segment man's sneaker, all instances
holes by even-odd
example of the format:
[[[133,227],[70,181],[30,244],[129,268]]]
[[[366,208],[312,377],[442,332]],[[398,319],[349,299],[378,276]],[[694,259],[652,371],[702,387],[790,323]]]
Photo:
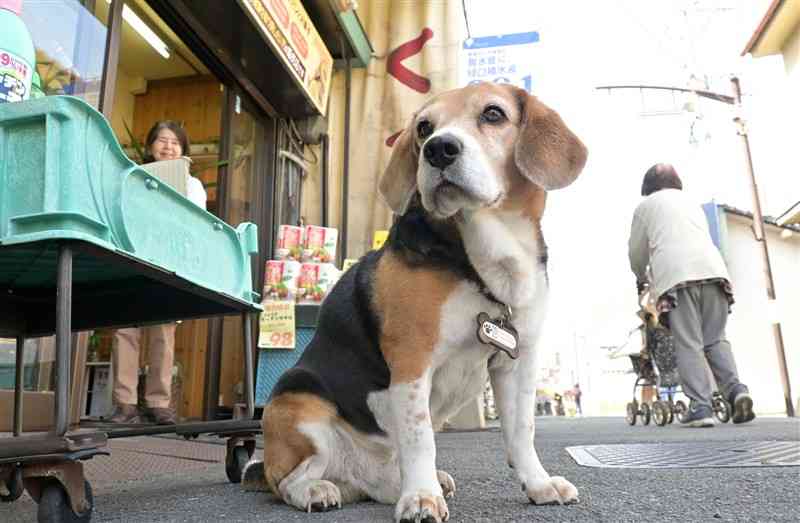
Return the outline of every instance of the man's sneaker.
[[[714,420],[712,416],[712,410],[709,406],[701,405],[694,405],[693,401],[686,413],[682,416],[681,423],[683,427],[698,428],[714,426]]]
[[[755,417],[753,410],[753,401],[746,386],[742,384],[738,384],[734,386],[729,394],[729,401],[733,408],[732,422],[735,424],[745,423],[753,420]]]
[[[149,410],[149,414],[157,424],[162,425],[168,425],[176,423],[176,417],[175,413],[172,409],[168,408],[151,407]]]
[[[136,424],[141,422],[139,408],[136,405],[124,404],[118,404],[110,416],[104,418],[104,421],[121,424]]]

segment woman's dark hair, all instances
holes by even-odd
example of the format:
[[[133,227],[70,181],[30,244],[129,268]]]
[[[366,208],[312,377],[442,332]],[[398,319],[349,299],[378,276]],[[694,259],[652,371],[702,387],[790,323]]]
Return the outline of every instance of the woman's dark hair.
[[[682,183],[680,178],[672,165],[659,163],[652,166],[646,173],[643,180],[641,191],[642,196],[648,196],[653,193],[663,189],[675,189],[682,190]]]
[[[166,129],[171,131],[176,135],[181,146],[181,154],[185,156],[189,154],[189,142],[188,135],[180,124],[174,121],[168,120],[163,120],[155,123],[151,128],[146,136],[145,147],[143,162],[147,163],[155,161],[155,159],[150,151],[153,144],[157,139],[160,131]]]

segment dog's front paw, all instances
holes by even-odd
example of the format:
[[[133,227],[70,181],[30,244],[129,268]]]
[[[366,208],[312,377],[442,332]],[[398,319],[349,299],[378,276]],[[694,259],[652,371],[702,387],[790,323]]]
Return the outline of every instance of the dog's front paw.
[[[401,497],[396,506],[395,517],[396,523],[440,523],[449,520],[449,513],[447,505],[443,496],[425,490],[421,490],[416,492],[405,494]]]
[[[337,508],[341,508],[341,493],[338,487],[332,482],[325,480],[310,480],[304,487],[302,497],[302,504],[307,512],[319,512],[331,510]]]
[[[579,502],[577,488],[571,483],[564,478],[559,476],[555,476],[543,480],[531,482],[523,485],[523,489],[533,504],[540,505],[571,504]]]
[[[456,486],[454,480],[451,475],[446,472],[441,470],[437,470],[437,475],[438,481],[442,489],[444,498],[448,499],[454,496],[456,491]]]

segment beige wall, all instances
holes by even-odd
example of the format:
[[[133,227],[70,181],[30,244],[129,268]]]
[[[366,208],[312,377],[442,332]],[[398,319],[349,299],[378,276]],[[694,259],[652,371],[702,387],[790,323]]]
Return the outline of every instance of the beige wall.
[[[729,320],[727,334],[735,356],[741,380],[749,386],[753,395],[756,411],[760,414],[780,414],[784,412],[784,402],[770,312],[766,294],[766,278],[764,272],[760,245],[755,241],[751,230],[752,220],[728,214],[727,224],[728,232],[726,259],[734,290],[736,302]],[[778,305],[778,314],[781,324],[794,403],[800,398],[800,324],[795,319],[800,306],[800,233],[795,233],[789,238],[781,237],[781,229],[767,225],[769,249]]]
[[[411,115],[422,103],[435,94],[457,86],[458,66],[458,51],[462,40],[463,20],[460,2],[405,2],[377,0],[359,3],[358,13],[374,47],[374,55],[367,69],[353,69],[352,74],[350,161],[348,203],[348,257],[357,258],[370,249],[374,230],[388,228],[391,222],[391,213],[378,194],[378,180],[389,159],[391,148],[385,145],[385,139],[405,127]],[[339,70],[334,73],[328,118],[331,147],[330,215],[332,224],[338,224],[341,213],[341,201],[344,125],[344,71]],[[387,57],[398,46],[420,36],[425,27],[434,33],[419,53],[404,60],[402,65],[430,79],[430,90],[424,94],[409,88],[387,73]]]
[[[800,27],[798,27],[787,40],[784,44],[782,51],[784,59],[784,64],[787,72],[790,76],[793,74],[800,74],[800,52]]]
[[[134,117],[135,93],[142,92],[146,89],[146,81],[142,78],[137,78],[130,76],[120,68],[117,69],[117,82],[115,88],[111,124],[119,142],[124,145],[130,145],[130,140],[128,134],[125,128],[124,121],[132,130]]]

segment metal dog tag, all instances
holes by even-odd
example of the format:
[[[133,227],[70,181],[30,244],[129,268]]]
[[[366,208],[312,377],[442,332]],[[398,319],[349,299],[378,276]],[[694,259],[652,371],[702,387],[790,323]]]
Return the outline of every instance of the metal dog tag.
[[[481,312],[477,317],[478,327],[477,336],[480,342],[486,344],[491,345],[507,354],[510,358],[515,359],[519,356],[518,341],[518,334],[516,330],[509,322],[502,319],[493,319],[486,313]]]

